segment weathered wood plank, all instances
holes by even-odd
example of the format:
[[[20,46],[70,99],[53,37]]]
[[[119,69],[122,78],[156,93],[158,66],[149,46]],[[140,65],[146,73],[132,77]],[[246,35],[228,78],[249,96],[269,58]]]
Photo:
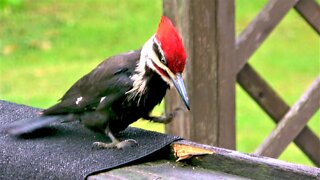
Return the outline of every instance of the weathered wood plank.
[[[280,120],[290,108],[272,88],[264,80],[252,67],[250,64],[246,64],[244,67],[237,76],[237,81],[242,88],[257,102],[260,106],[274,121],[279,122]]]
[[[247,179],[240,176],[237,176],[230,174],[222,172],[210,170],[205,168],[192,166],[170,160],[156,160],[158,161],[147,162],[140,164],[134,164],[130,166],[127,166],[115,169],[105,172],[90,176],[86,179],[91,180],[151,180],[158,180],[165,179],[177,180],[182,179],[186,180],[191,179],[218,179],[239,180],[243,180]]]
[[[259,75],[249,64],[246,64],[237,76],[237,80],[240,85],[257,103],[272,119],[274,122],[278,123],[284,116],[290,108],[278,95]],[[294,142],[310,159],[313,162],[319,167],[320,165],[320,141],[318,137],[311,131],[311,129],[306,126],[295,139]]]
[[[178,113],[179,114],[170,125],[166,125],[166,132],[172,134],[178,135],[187,139],[191,139],[192,121],[193,116],[190,114],[194,111],[193,106],[193,98],[194,100],[192,81],[192,70],[193,72],[192,63],[192,55],[193,43],[192,39],[187,37],[192,37],[192,34],[190,26],[191,13],[189,13],[190,9],[190,0],[183,1],[173,0],[163,0],[163,6],[164,14],[170,18],[179,32],[182,38],[187,55],[187,62],[185,71],[183,75],[188,95],[190,100],[191,108],[191,112]],[[165,100],[165,111],[170,112],[177,107],[182,107],[183,105],[179,97],[173,88],[172,90],[168,91]]]
[[[289,144],[300,132],[306,125],[308,121],[320,107],[320,77],[318,77],[292,108],[287,113],[283,118],[278,124],[276,128],[275,128],[261,145],[257,149],[254,154],[266,156],[276,158],[280,155]]]
[[[209,0],[197,1],[185,0],[187,1],[169,0],[164,0],[164,13],[172,19],[177,27],[183,39],[188,57],[187,63],[185,80],[190,101],[191,107],[191,111],[178,116],[174,121],[166,127],[168,133],[179,135],[187,139],[207,144],[226,147],[231,149],[235,149],[235,124],[234,120],[235,98],[235,91],[234,58],[234,37],[234,0],[221,0],[213,1]],[[170,112],[177,107],[182,106],[179,97],[177,97],[176,92],[169,92],[166,98],[166,111]]]
[[[211,169],[215,171],[225,172],[231,174],[242,176],[255,179],[320,179],[320,169],[318,168],[311,167],[290,163],[275,159],[266,157],[246,154],[231,150],[220,148],[199,144],[193,142],[187,141],[178,141],[173,144],[182,144],[199,148],[202,148],[216,152],[211,155],[204,155],[191,157],[191,159],[184,161],[189,165]],[[175,149],[172,149],[173,154]]]
[[[151,157],[135,163],[130,166],[121,167],[110,171],[104,172],[94,175],[88,177],[88,179],[160,179],[200,179],[244,179],[248,178],[257,179],[320,179],[320,169],[286,162],[271,158],[247,154],[227,149],[210,146],[184,140],[175,142],[171,146],[171,152],[169,148],[155,154]],[[183,147],[187,149],[197,149],[203,151],[215,152],[212,154],[203,154],[191,156],[187,159],[175,163],[176,157],[177,147]],[[161,159],[158,158],[160,154]]]
[[[262,10],[256,17],[240,35],[237,39],[236,46],[237,59],[236,72],[238,73],[243,67],[250,57],[267,37],[287,13],[299,0],[270,0]]]
[[[305,19],[316,32],[320,35],[320,7],[318,3],[314,0],[300,0],[295,6],[295,8],[300,15]]]
[[[234,0],[219,0],[216,7],[217,13],[217,23],[216,27],[217,35],[216,33],[218,52],[218,63],[218,79],[219,77],[217,88],[218,86],[218,105],[219,107],[218,114],[219,133],[217,146],[232,149],[236,149],[236,145],[235,114],[235,103],[236,99],[235,94],[236,81],[235,62],[235,8],[235,4]]]

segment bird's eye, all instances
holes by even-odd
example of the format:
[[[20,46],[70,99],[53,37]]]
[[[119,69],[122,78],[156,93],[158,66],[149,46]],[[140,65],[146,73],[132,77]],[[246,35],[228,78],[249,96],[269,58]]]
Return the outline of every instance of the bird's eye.
[[[163,54],[161,53],[159,45],[155,42],[153,44],[153,49],[157,56],[160,61],[165,65],[167,64],[167,62]]]
[[[166,59],[162,56],[160,60],[165,66],[167,64]]]

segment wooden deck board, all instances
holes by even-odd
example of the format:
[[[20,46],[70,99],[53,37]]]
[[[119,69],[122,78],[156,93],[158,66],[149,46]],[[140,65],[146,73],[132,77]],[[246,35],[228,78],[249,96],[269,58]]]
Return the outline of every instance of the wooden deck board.
[[[243,177],[222,172],[218,171],[214,171],[209,169],[204,169],[206,168],[192,166],[182,162],[177,162],[170,160],[158,160],[153,162],[147,162],[142,164],[138,164],[115,169],[107,172],[92,176],[88,177],[88,180],[111,179],[128,179],[132,180],[137,179],[141,180],[142,179],[226,179],[235,180],[248,179]]]
[[[151,162],[145,162],[141,164],[137,164],[116,169],[98,174],[90,177],[89,179],[249,179],[320,179],[320,169],[318,168],[290,163],[275,159],[262,156],[247,154],[232,150],[206,145],[196,143],[191,141],[181,140],[171,144],[171,152],[167,154],[169,157],[165,160],[155,160]],[[175,161],[181,157],[181,151],[185,154],[189,154],[188,158],[181,158],[184,159],[178,162]],[[176,157],[178,153],[180,157]],[[180,148],[185,148],[185,152],[184,150]]]
[[[216,171],[224,172],[250,178],[257,179],[320,179],[320,169],[318,168],[295,164],[263,156],[258,156],[250,154],[247,154],[232,150],[205,145],[183,140],[181,141],[175,142],[175,144],[181,144],[195,147],[213,151],[216,153],[209,155],[196,156],[187,161],[190,165],[197,166]]]

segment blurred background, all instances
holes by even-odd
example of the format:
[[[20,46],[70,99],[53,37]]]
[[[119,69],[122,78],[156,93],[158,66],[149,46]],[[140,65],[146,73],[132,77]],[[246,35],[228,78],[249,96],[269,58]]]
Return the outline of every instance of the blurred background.
[[[162,0],[156,0],[70,0],[66,1],[46,0],[0,0],[0,99],[41,108],[46,108],[55,103],[73,83],[96,66],[107,57],[123,52],[140,48],[144,43],[156,30],[162,11]],[[320,69],[320,38],[311,27],[292,9],[249,61],[255,68],[289,105],[293,104],[302,94],[319,73]],[[237,128],[237,151],[250,153],[254,151],[263,141],[275,126],[273,122],[241,88],[237,86],[237,112],[236,116]],[[237,35],[245,28],[268,0],[257,0],[253,2],[249,0],[236,0],[236,31]],[[306,156],[292,143],[278,159],[313,166]],[[164,125],[139,120],[133,126],[161,132],[164,132]],[[320,111],[308,123],[309,127],[320,137]],[[163,103],[152,112],[159,115],[163,112]]]

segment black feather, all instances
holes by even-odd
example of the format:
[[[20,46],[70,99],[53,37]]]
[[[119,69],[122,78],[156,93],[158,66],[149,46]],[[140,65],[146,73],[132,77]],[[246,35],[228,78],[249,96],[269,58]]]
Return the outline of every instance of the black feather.
[[[134,73],[140,58],[140,50],[129,53],[121,54],[110,58],[104,61],[89,73],[77,81],[63,96],[57,104],[43,111],[43,115],[38,118],[28,120],[11,126],[8,130],[11,134],[21,134],[47,125],[59,119],[62,121],[67,121],[71,114],[73,120],[79,119],[83,124],[89,128],[100,131],[107,129],[114,133],[125,129],[130,124],[143,117],[147,117],[153,108],[160,103],[169,87],[156,72],[147,67],[144,79],[147,83],[145,92],[140,97],[134,98],[128,98],[128,91],[132,89],[133,83],[131,78]]]

